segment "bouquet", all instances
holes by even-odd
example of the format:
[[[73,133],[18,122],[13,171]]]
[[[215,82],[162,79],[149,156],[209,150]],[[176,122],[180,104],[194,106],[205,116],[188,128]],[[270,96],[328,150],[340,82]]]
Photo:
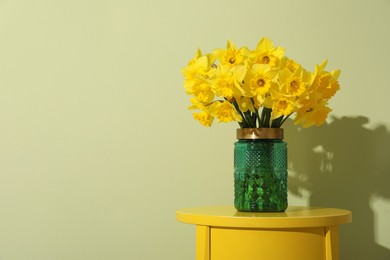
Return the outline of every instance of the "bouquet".
[[[325,68],[327,64],[327,60],[316,66],[313,72],[308,71],[294,60],[286,57],[284,48],[275,46],[269,38],[262,38],[258,43],[255,49],[251,50],[247,47],[237,48],[232,41],[228,41],[226,49],[219,48],[208,54],[202,54],[201,50],[197,50],[195,55],[181,71],[185,78],[184,87],[188,95],[192,96],[190,100],[192,105],[188,109],[197,110],[192,116],[204,126],[211,126],[216,119],[219,123],[237,121],[241,128],[280,128],[287,118],[294,114],[294,123],[303,127],[318,126],[324,123],[331,110],[328,106],[328,102],[339,89],[339,80],[340,70],[328,72]]]

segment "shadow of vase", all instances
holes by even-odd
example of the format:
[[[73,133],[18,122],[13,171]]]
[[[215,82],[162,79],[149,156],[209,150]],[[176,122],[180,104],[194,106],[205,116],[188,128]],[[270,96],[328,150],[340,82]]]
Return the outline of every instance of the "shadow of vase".
[[[362,117],[333,117],[332,122],[318,127],[303,129],[296,126],[290,121],[285,123],[285,138],[289,148],[289,192],[295,195],[303,196],[302,189],[309,192],[309,205],[316,206],[348,209],[352,211],[352,223],[340,226],[340,259],[367,260],[367,259],[384,260],[390,260],[390,250],[380,245],[375,242],[374,213],[370,206],[370,202],[373,196],[385,199],[390,199],[390,190],[388,186],[390,182],[390,162],[388,154],[390,146],[390,135],[387,131],[385,126],[379,126],[372,130],[364,126],[368,123],[368,118]]]

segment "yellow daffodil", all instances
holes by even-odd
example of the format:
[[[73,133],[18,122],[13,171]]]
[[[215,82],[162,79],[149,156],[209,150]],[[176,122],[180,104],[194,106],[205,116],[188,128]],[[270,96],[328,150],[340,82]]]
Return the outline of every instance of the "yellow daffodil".
[[[191,94],[197,99],[201,102],[206,103],[211,102],[214,98],[214,93],[211,88],[209,81],[200,79],[196,79],[192,80],[189,80],[185,86],[188,94]]]
[[[213,53],[218,60],[219,60],[221,65],[234,66],[240,64],[244,64],[248,58],[249,53],[250,53],[248,48],[244,47],[237,49],[233,42],[229,40],[227,43],[227,45],[226,49],[221,49],[219,48],[214,50]]]
[[[198,113],[193,113],[193,115],[194,119],[199,121],[201,125],[209,127],[211,126],[214,120],[214,117],[206,110],[204,110]]]
[[[297,114],[294,121],[295,124],[298,124],[305,128],[315,125],[315,126],[319,126],[323,124],[325,122],[328,115],[331,110],[327,105],[328,104],[324,101],[320,101],[319,103],[311,102],[310,101],[297,111]]]
[[[254,59],[254,63],[257,64],[268,64],[272,67],[278,66],[280,62],[284,56],[284,49],[280,47],[274,47],[273,43],[272,42],[269,38],[263,37],[258,43],[255,51],[252,52],[252,58]]]
[[[212,88],[216,96],[226,98],[224,99],[230,100],[236,96],[240,96],[243,94],[243,90],[241,86],[241,82],[242,82],[245,76],[246,71],[245,66],[239,65],[232,67],[228,66],[220,65],[217,70],[212,81]]]
[[[301,66],[298,66],[292,73],[289,69],[284,69],[279,72],[279,82],[281,86],[281,90],[283,90],[286,95],[289,95],[297,97],[301,96],[306,90],[308,84],[310,84],[311,78],[311,73],[308,72],[303,70]]]
[[[231,103],[227,101],[222,101],[224,102],[216,102],[211,106],[210,110],[213,116],[218,119],[219,122],[230,122],[234,121],[241,122],[243,118],[239,115],[234,107]]]
[[[300,64],[299,64],[295,61],[286,57],[283,57],[281,61],[280,68],[281,69],[286,69],[290,71],[292,73],[296,70],[301,67]]]
[[[196,53],[194,58],[190,60],[187,66],[182,69],[182,73],[186,79],[191,79],[201,77],[207,77],[207,75],[211,68],[215,60],[215,58],[212,54],[208,54],[203,56],[199,48]]]
[[[206,110],[208,105],[211,103],[205,103],[201,102],[196,98],[190,98],[191,105],[187,108],[191,110],[195,109]]]
[[[182,74],[185,76],[184,87],[188,95],[193,95],[201,101],[204,102],[209,102],[213,100],[214,94],[211,90],[209,80],[210,76],[215,69],[211,66],[214,61],[214,57],[211,55],[207,55],[203,56],[199,48],[196,53],[194,58],[188,63],[188,66],[182,69]]]
[[[245,97],[255,97],[261,105],[264,101],[268,92],[270,91],[271,87],[275,84],[274,80],[277,74],[276,70],[270,68],[270,66],[266,64],[254,64],[250,72],[245,76],[243,88],[245,92]]]
[[[295,103],[293,99],[288,97],[280,97],[276,99],[275,98],[272,102],[272,106],[270,108],[272,109],[271,116],[271,120],[278,118],[282,116],[289,116],[294,111]]]
[[[193,109],[200,110],[202,111],[193,113],[193,115],[194,119],[199,121],[203,126],[211,126],[214,120],[214,118],[211,114],[210,111],[210,107],[212,103],[205,103],[201,102],[196,98],[191,98],[190,100],[192,104],[188,109],[195,110]]]
[[[321,93],[323,98],[327,100],[331,98],[339,89],[339,85],[338,78],[340,74],[340,70],[337,70],[332,72],[328,72],[324,70],[327,64],[327,63],[326,59],[321,65],[317,65],[313,74],[313,80],[314,78],[311,88],[315,91]]]

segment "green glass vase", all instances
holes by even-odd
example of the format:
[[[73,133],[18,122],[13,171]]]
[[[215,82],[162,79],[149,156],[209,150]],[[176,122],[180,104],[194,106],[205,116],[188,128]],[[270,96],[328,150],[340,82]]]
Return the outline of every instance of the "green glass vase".
[[[286,210],[288,205],[287,196],[287,181],[288,177],[287,170],[287,143],[283,141],[283,129],[279,128],[243,128],[237,130],[237,137],[238,141],[234,143],[234,203],[235,207],[238,211],[259,212],[282,212]]]

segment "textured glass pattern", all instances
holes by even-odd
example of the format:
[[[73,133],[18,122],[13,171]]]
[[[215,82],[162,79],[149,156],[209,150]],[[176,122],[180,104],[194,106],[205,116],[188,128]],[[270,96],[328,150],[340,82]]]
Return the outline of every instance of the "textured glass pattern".
[[[235,143],[234,154],[234,201],[236,209],[240,211],[265,212],[281,212],[286,210],[287,206],[287,144],[281,140],[269,139],[257,139],[253,140],[240,140]]]

